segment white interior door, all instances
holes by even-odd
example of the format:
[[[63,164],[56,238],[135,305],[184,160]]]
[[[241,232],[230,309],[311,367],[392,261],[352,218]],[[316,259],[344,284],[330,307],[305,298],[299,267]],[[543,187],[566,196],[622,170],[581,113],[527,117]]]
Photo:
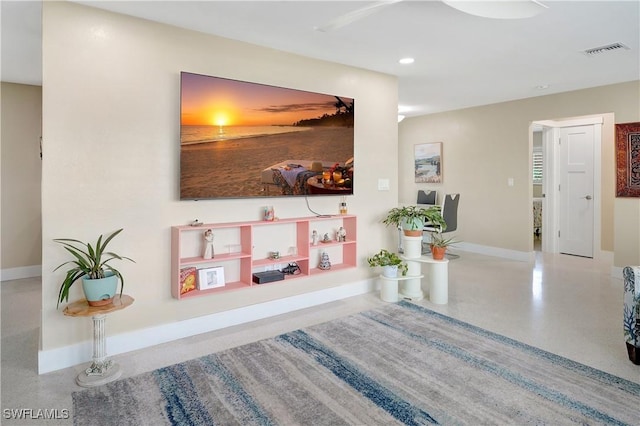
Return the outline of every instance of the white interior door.
[[[559,252],[562,253],[593,258],[594,238],[594,177],[594,126],[586,125],[587,126],[565,127],[560,129],[560,180],[559,193],[560,197]]]

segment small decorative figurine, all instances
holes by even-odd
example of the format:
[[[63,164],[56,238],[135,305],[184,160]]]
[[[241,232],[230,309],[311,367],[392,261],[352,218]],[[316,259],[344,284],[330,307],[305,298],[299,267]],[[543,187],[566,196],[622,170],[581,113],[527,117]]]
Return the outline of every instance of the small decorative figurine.
[[[331,242],[331,240],[328,233],[325,233],[323,237],[322,242],[325,243]]]
[[[318,245],[319,239],[319,235],[317,231],[315,230],[313,230],[311,238],[312,238],[312,243],[314,246]]]
[[[301,273],[301,271],[299,265],[295,262],[291,262],[284,268],[280,271],[284,274],[291,275],[297,275]]]
[[[264,208],[263,219],[266,221],[274,221],[275,219],[275,214],[273,206],[267,206]]]
[[[331,263],[329,259],[329,256],[327,252],[322,252],[320,262],[318,266],[318,268],[322,270],[326,270],[331,269]]]
[[[346,240],[346,230],[342,227],[340,227],[336,234],[336,238],[338,242],[345,242]]]
[[[214,249],[213,245],[214,235],[211,229],[207,229],[204,234],[204,247],[203,258],[206,259],[212,259],[214,256]]]

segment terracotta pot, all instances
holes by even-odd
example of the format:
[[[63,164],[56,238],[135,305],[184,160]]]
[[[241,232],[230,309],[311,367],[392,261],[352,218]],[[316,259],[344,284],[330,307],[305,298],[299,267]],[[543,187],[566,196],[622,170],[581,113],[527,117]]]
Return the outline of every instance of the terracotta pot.
[[[409,236],[421,236],[423,231],[424,223],[421,219],[417,218],[413,218],[411,219],[403,219],[401,226],[404,232],[404,235]]]
[[[431,250],[432,256],[434,260],[443,260],[445,255],[446,249],[446,247],[432,246],[431,245]]]

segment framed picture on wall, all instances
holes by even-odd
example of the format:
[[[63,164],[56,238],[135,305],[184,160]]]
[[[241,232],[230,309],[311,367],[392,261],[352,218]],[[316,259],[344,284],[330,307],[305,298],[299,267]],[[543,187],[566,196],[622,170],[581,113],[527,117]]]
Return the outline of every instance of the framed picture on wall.
[[[414,145],[415,177],[415,183],[442,183],[442,142],[437,142],[435,143],[426,143]]]
[[[616,197],[640,197],[640,121],[633,123],[628,123],[616,124]]]
[[[204,268],[198,270],[198,289],[203,290],[225,286],[224,267],[212,267],[210,268]]]

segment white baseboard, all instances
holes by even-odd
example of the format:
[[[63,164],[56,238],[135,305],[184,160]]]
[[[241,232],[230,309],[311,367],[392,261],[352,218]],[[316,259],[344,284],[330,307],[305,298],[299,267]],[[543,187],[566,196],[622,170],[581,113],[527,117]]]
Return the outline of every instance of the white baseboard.
[[[464,251],[476,253],[491,256],[526,262],[530,262],[535,261],[535,252],[525,252],[508,249],[494,247],[464,242],[461,242],[451,246],[452,252],[453,254],[458,249]]]
[[[209,315],[107,337],[108,355],[115,355],[149,347],[187,337],[282,314],[374,291],[376,287],[376,279],[370,279],[332,288],[276,300]],[[42,374],[91,361],[91,356],[93,345],[92,340],[59,348],[47,350],[40,350],[38,354],[38,373]]]
[[[611,264],[612,266],[614,258],[614,254],[613,251],[607,251],[599,250],[601,251],[596,251],[595,255],[595,259],[605,263]]]
[[[618,279],[623,279],[623,271],[624,267],[620,267],[612,266],[611,269],[611,276]]]
[[[7,281],[27,278],[38,277],[42,275],[42,265],[34,265],[32,266],[21,267],[2,269],[0,271],[0,281]]]

